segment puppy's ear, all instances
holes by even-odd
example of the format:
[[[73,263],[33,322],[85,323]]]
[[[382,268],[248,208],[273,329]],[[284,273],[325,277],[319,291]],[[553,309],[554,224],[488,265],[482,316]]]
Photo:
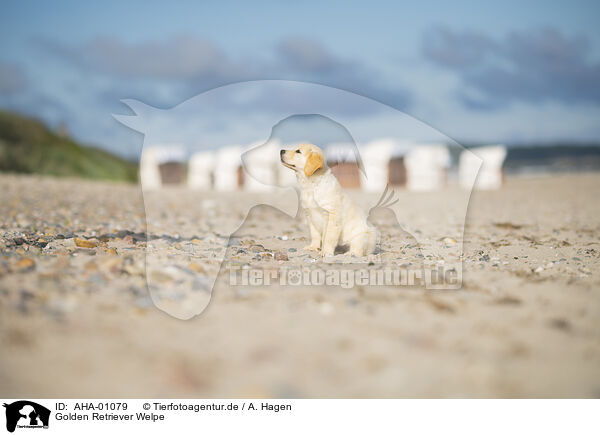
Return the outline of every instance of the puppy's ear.
[[[309,155],[306,161],[304,168],[304,172],[306,176],[309,176],[319,169],[323,167],[323,156],[321,153],[312,151]]]

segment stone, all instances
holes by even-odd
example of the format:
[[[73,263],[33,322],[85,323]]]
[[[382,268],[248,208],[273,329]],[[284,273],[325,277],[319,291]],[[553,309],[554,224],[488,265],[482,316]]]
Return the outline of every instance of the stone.
[[[84,248],[96,248],[98,245],[98,241],[95,239],[90,239],[74,238],[74,242],[77,247]]]
[[[24,257],[19,260],[14,266],[16,270],[22,272],[31,270],[35,268],[35,262],[32,258]]]
[[[131,235],[134,242],[134,243],[141,242],[145,242],[147,241],[147,237],[145,233],[141,232],[137,233],[135,233]]]
[[[68,297],[64,298],[57,298],[51,299],[47,305],[46,309],[53,315],[62,316],[70,313],[74,311],[77,307],[78,303],[75,297]]]
[[[267,251],[267,250],[263,245],[257,244],[255,244],[250,247],[250,251],[256,253],[258,253]]]
[[[206,271],[204,267],[200,264],[195,262],[191,262],[188,266],[188,268],[194,272],[199,273],[205,273]]]
[[[56,239],[69,239],[74,237],[75,236],[73,233],[69,232],[65,233],[61,233],[57,234]]]
[[[132,231],[126,230],[120,230],[115,233],[114,232],[114,237],[117,238],[121,238],[121,239],[128,235],[132,235],[133,233]]]
[[[287,254],[283,252],[277,251],[274,255],[274,259],[278,261],[289,261],[288,255]]]
[[[49,242],[46,240],[42,238],[39,238],[34,244],[34,246],[41,248],[43,248],[47,246]]]
[[[457,245],[457,241],[455,239],[447,237],[444,237],[442,241],[446,247],[451,247]]]

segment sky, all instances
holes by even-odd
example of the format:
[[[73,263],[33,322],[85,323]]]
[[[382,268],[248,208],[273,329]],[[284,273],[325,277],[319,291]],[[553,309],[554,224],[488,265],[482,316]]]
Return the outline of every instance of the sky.
[[[64,123],[74,138],[133,159],[138,155],[144,137],[116,121],[111,114],[132,114],[122,99],[133,99],[161,109],[171,108],[214,87],[251,80],[296,80],[334,87],[376,100],[421,121],[460,143],[600,142],[600,3],[592,1],[416,2],[290,2],[141,2],[9,1],[3,2],[0,18],[0,108],[15,110],[41,119],[54,127]]]

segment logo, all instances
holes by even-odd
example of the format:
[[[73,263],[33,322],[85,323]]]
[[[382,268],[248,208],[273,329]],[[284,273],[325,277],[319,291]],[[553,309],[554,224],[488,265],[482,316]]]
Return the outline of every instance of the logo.
[[[48,428],[51,411],[45,407],[31,401],[21,400],[8,404],[2,404],[6,409],[6,429],[10,432],[14,432],[16,428]]]

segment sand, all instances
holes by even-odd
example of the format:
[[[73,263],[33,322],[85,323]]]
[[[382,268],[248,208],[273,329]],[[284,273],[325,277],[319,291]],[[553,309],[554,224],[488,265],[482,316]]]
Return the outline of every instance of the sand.
[[[269,207],[255,207],[244,222],[249,206],[273,199],[266,194],[204,194],[173,188],[143,198],[139,186],[87,181],[5,175],[0,176],[0,397],[225,397],[600,397],[600,203],[598,199],[599,173],[530,178],[509,178],[501,191],[472,193],[463,236],[460,209],[437,214],[435,204],[460,204],[465,193],[453,187],[434,193],[397,192],[401,213],[381,213],[376,219],[383,237],[380,254],[360,261],[339,254],[330,265],[301,249],[308,243],[304,222]],[[231,267],[280,272],[283,268],[337,270],[350,265],[356,268],[419,267],[424,263],[441,261],[413,237],[431,239],[445,255],[464,242],[462,287],[458,290],[429,290],[418,285],[411,287],[358,285],[352,286],[230,285]],[[174,318],[154,305],[185,317],[211,300],[203,313],[186,321]],[[376,202],[378,195],[352,194],[365,209]],[[173,263],[168,270],[152,270],[151,258]],[[146,282],[146,265],[156,287],[150,295]],[[290,196],[281,208],[294,211],[295,199]],[[210,297],[211,276],[218,276],[214,289]],[[235,236],[227,248],[227,235],[235,230]],[[179,292],[178,283],[190,288]]]

